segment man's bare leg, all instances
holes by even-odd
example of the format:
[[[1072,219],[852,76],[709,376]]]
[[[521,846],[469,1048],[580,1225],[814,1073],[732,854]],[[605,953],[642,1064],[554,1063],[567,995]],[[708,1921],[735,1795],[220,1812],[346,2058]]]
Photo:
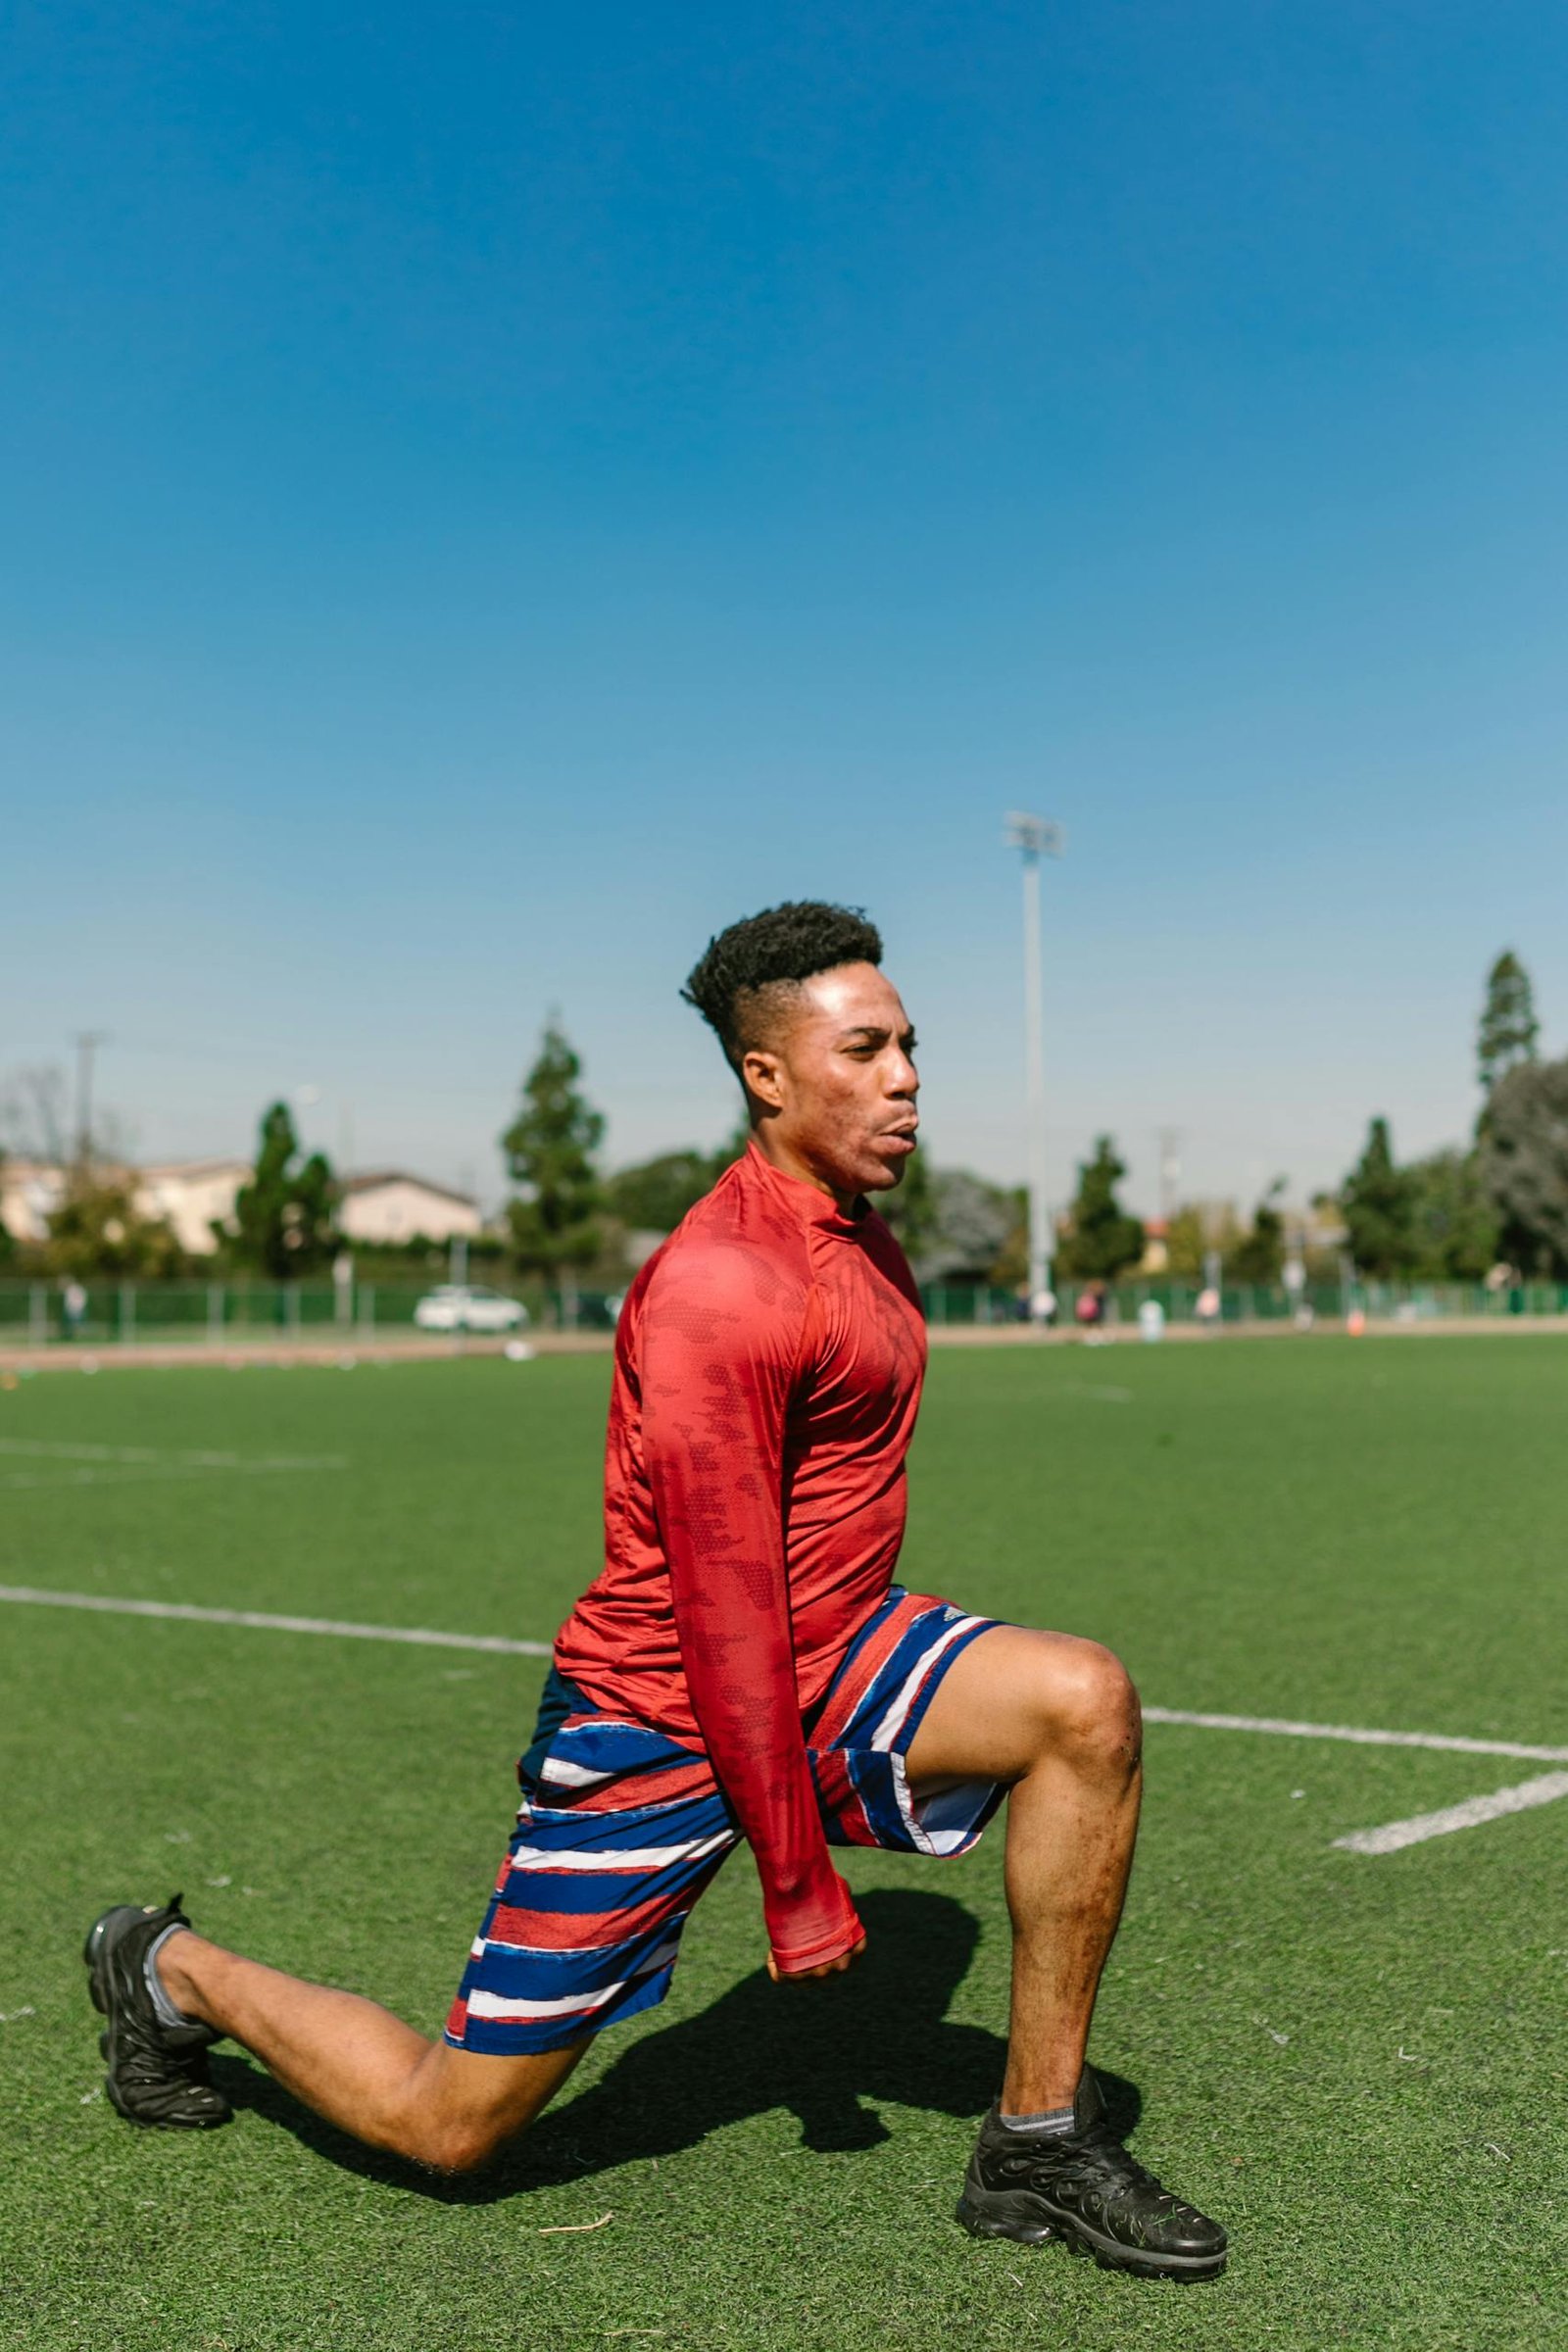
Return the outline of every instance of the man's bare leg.
[[[161,1947],[155,1964],[168,1994],[178,2009],[247,2047],[303,2103],[363,2141],[446,2172],[471,2171],[539,2114],[575,2066],[591,2036],[560,2051],[505,2057],[462,2051],[426,2038],[368,1998],[310,1984],[222,1949],[192,1932],[179,1932]]]
[[[974,1640],[947,1672],[908,1751],[907,1767],[917,1796],[962,1780],[989,1779],[1009,1783],[1004,1880],[1013,1929],[1012,1995],[1007,2064],[1001,2104],[1008,2114],[1034,2114],[1070,2107],[1077,2091],[1098,1986],[1120,1918],[1137,1829],[1141,1792],[1141,1716],[1136,1692],[1121,1663],[1100,1644],[1067,1636],[999,1626]]]
[[[1080,2082],[1096,1993],[1121,1913],[1136,1833],[1141,1789],[1141,1722],[1136,1692],[1119,1661],[1096,1642],[1001,1627],[977,1638],[950,1668],[907,1753],[917,1795],[964,1779],[989,1778],[1009,1783],[1005,1885],[1013,1928],[1012,2000],[1007,2063],[999,2108],[983,2121],[956,2214],[972,2234],[1037,2245],[1058,2238],[1109,2268],[1152,2278],[1214,2278],[1227,2265],[1228,2243],[1224,2229],[1167,2190],[1114,2139],[1094,2074]]]

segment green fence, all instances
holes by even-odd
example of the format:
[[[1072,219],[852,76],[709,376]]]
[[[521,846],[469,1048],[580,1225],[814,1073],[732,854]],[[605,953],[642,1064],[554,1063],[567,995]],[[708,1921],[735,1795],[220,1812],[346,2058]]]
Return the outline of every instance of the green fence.
[[[386,1282],[348,1285],[225,1282],[93,1282],[82,1285],[81,1312],[73,1316],[67,1288],[57,1281],[0,1281],[0,1345],[101,1347],[180,1340],[197,1346],[262,1338],[360,1341],[415,1332],[415,1310],[429,1285]],[[1376,1321],[1416,1322],[1465,1316],[1568,1314],[1568,1285],[1535,1282],[1499,1292],[1478,1285],[1333,1283],[1311,1283],[1298,1295],[1281,1286],[1229,1285],[1221,1291],[1221,1321],[1230,1325],[1288,1321],[1308,1308],[1315,1323],[1339,1323],[1354,1307]],[[526,1309],[531,1329],[611,1333],[618,1314],[622,1294],[597,1290],[560,1291],[521,1282],[503,1291]],[[1009,1324],[1021,1319],[1017,1293],[991,1285],[928,1285],[921,1292],[928,1319],[934,1327]],[[1200,1284],[1157,1280],[1120,1283],[1105,1292],[1105,1320],[1112,1325],[1133,1324],[1144,1301],[1157,1299],[1171,1324],[1196,1323]],[[1072,1326],[1082,1285],[1058,1285],[1058,1325]]]
[[[71,1289],[58,1281],[0,1281],[0,1344],[70,1345],[93,1348],[156,1341],[219,1345],[235,1340],[271,1338],[351,1339],[415,1332],[415,1309],[431,1289],[427,1283],[280,1284],[234,1282],[89,1282],[79,1285],[79,1312],[74,1312]],[[502,1292],[524,1307],[531,1327],[552,1330],[612,1331],[621,1297],[597,1291],[556,1293],[540,1285],[518,1284]]]
[[[1279,1285],[1229,1284],[1220,1290],[1220,1319],[1226,1324],[1283,1322],[1309,1315],[1314,1323],[1341,1321],[1356,1307],[1373,1320],[1407,1323],[1462,1317],[1568,1314],[1568,1285],[1539,1281],[1497,1292],[1480,1284],[1384,1284],[1337,1280],[1309,1283],[1298,1293]],[[928,1319],[933,1326],[1001,1324],[1021,1319],[1022,1306],[1016,1293],[992,1286],[928,1285],[921,1290]],[[1155,1279],[1118,1283],[1105,1289],[1105,1321],[1111,1325],[1135,1323],[1140,1305],[1155,1299],[1171,1324],[1197,1324],[1201,1283]],[[1056,1286],[1058,1327],[1074,1325],[1083,1285],[1065,1281]]]

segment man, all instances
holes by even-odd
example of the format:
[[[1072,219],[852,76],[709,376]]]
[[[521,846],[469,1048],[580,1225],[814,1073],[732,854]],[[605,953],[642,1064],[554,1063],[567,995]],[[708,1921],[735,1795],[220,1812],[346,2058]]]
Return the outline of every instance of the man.
[[[905,1467],[926,1353],[918,1297],[901,1250],[866,1197],[896,1187],[916,1142],[914,1039],[871,925],[854,910],[804,902],[740,921],[711,942],[683,993],[713,1028],[746,1092],[751,1145],[636,1278],[618,1323],[606,1471],[606,1566],[560,1632],[533,1745],[522,1760],[519,1823],[441,2041],[428,2040],[368,2000],[289,1978],[205,1941],[177,1908],[109,1910],[90,1929],[86,1950],[116,2107],[133,2121],[202,2128],[230,2112],[205,2072],[209,2043],[231,2035],[303,2101],[364,2141],[454,2173],[477,2166],[545,2108],[598,2031],[663,1998],[689,1910],[729,1850],[744,1837],[759,1869],[773,1980],[807,1982],[849,1969],[866,1941],[829,1846],[855,1842],[941,1855],[966,1850],[1006,1796],[1005,1883],[1014,1935],[1010,2040],[1001,2096],[983,2124],[956,2213],[973,2233],[1066,2242],[1113,2267],[1158,2277],[1208,2277],[1224,2268],[1226,2233],[1161,2188],[1113,2139],[1085,2051],[1094,1998],[1123,1902],[1140,1800],[1140,1709],[1125,1670],[1099,1643],[970,1616],[892,1583],[906,1516]]]

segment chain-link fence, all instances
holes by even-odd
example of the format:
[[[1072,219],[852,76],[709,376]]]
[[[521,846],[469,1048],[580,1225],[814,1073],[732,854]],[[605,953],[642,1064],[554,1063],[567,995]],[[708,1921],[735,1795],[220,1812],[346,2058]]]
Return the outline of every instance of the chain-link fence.
[[[1136,1323],[1141,1305],[1156,1300],[1169,1324],[1196,1324],[1210,1321],[1231,1325],[1299,1321],[1304,1324],[1343,1322],[1358,1308],[1369,1320],[1412,1323],[1458,1318],[1554,1315],[1568,1313],[1568,1284],[1539,1281],[1497,1290],[1483,1284],[1391,1284],[1350,1279],[1308,1283],[1295,1290],[1283,1285],[1229,1284],[1219,1288],[1217,1313],[1200,1316],[1200,1283],[1158,1279],[1130,1281],[1102,1287],[1103,1321],[1109,1325]],[[932,1326],[997,1324],[1025,1319],[1025,1304],[1016,1293],[992,1286],[929,1286],[921,1293]],[[1055,1290],[1057,1325],[1076,1324],[1081,1298],[1091,1286],[1063,1281]]]
[[[622,1295],[599,1290],[559,1290],[528,1282],[485,1292],[486,1305],[465,1323],[441,1325],[440,1315],[427,1285],[402,1283],[306,1284],[8,1280],[0,1283],[0,1345],[103,1347],[186,1341],[193,1347],[268,1339],[363,1341],[444,1329],[506,1333],[506,1300],[525,1311],[518,1329],[609,1334],[614,1328]],[[1283,1286],[1233,1284],[1220,1289],[1218,1320],[1228,1326],[1298,1320],[1333,1325],[1357,1308],[1373,1321],[1418,1322],[1462,1317],[1497,1318],[1568,1313],[1568,1285],[1537,1281],[1504,1290],[1462,1284],[1383,1284],[1334,1281],[1292,1291]],[[1023,1319],[1023,1304],[1014,1291],[983,1285],[930,1285],[921,1294],[933,1327],[1004,1325]],[[1135,1323],[1140,1305],[1155,1299],[1171,1325],[1199,1323],[1200,1284],[1170,1280],[1120,1282],[1103,1292],[1103,1320],[1110,1325]],[[1083,1286],[1064,1282],[1057,1290],[1057,1322],[1074,1325]]]
[[[377,1283],[152,1282],[0,1281],[0,1344],[113,1346],[158,1341],[216,1345],[244,1340],[409,1335],[419,1329],[506,1332],[508,1302],[522,1309],[522,1319],[510,1327],[610,1332],[613,1329],[620,1296],[597,1291],[557,1292],[536,1284],[485,1291],[483,1303],[464,1319],[447,1320],[428,1284]]]

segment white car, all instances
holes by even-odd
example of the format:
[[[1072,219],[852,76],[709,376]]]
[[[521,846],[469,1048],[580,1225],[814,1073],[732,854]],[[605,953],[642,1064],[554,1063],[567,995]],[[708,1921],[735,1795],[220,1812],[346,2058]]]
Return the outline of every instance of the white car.
[[[494,1290],[482,1287],[446,1285],[434,1289],[416,1302],[413,1320],[419,1329],[435,1332],[469,1332],[493,1334],[517,1331],[528,1324],[528,1311],[521,1303]]]

